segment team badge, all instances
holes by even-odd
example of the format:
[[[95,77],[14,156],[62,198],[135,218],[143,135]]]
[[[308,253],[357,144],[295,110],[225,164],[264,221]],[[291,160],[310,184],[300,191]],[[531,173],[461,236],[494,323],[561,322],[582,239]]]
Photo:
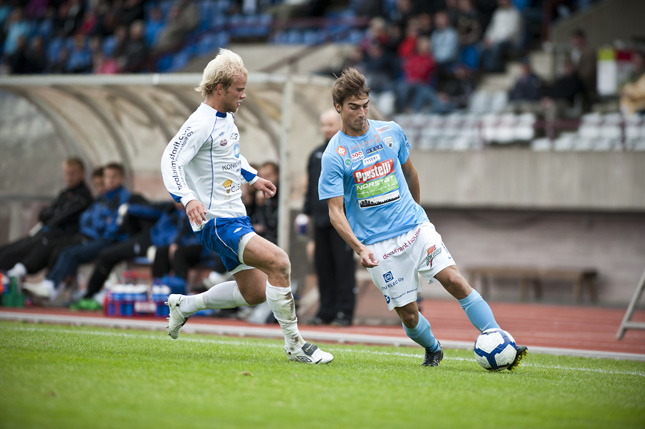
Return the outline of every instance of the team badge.
[[[336,150],[339,155],[344,157],[347,153],[347,149],[343,146],[339,146]]]
[[[394,140],[393,142],[393,137],[389,136],[383,138],[383,142],[390,148],[393,148]]]

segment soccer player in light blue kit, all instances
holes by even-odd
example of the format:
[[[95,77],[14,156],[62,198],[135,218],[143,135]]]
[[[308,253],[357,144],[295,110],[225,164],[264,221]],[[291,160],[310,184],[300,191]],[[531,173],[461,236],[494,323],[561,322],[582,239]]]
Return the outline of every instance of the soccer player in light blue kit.
[[[319,185],[319,198],[327,200],[332,224],[339,233],[358,255],[363,266],[367,268],[374,283],[382,292],[390,310],[395,309],[400,318],[406,334],[426,350],[423,366],[438,366],[443,358],[442,346],[433,335],[430,324],[418,310],[417,295],[420,290],[419,273],[428,281],[435,279],[454,297],[458,299],[469,320],[480,332],[499,327],[488,304],[466,281],[459,271],[447,248],[420,204],[420,187],[416,170],[410,159],[410,146],[402,129],[397,123],[368,120],[369,92],[364,76],[355,69],[348,67],[336,81],[332,90],[333,103],[342,120],[341,130],[331,139],[322,157],[322,169]],[[518,346],[517,356],[508,369],[514,370],[527,353],[526,346]]]
[[[332,355],[305,341],[299,333],[294,301],[290,285],[291,264],[285,251],[255,233],[241,199],[243,183],[247,182],[269,199],[275,195],[276,187],[271,181],[261,178],[240,152],[240,137],[233,115],[246,97],[245,92],[248,73],[240,56],[226,49],[220,49],[219,54],[205,67],[201,84],[197,89],[204,96],[204,101],[182,126],[176,135],[169,143],[162,157],[161,170],[165,186],[175,200],[183,204],[194,231],[203,246],[216,251],[234,280],[218,284],[202,294],[190,296],[173,294],[168,297],[169,315],[168,334],[175,340],[190,315],[204,309],[227,308],[259,304],[266,300],[282,329],[285,339],[285,352],[290,360],[311,364],[327,363],[333,360]]]

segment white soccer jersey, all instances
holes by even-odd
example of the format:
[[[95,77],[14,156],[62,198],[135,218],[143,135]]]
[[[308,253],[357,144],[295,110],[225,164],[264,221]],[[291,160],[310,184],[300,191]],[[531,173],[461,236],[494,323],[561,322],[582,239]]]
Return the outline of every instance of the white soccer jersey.
[[[174,199],[185,206],[191,201],[196,199],[206,206],[208,220],[215,218],[241,217],[247,214],[241,199],[241,185],[246,182],[253,183],[257,178],[257,172],[240,153],[238,129],[235,124],[233,115],[219,112],[203,102],[196,111],[190,116],[167,146],[162,157],[161,168],[164,184]],[[202,226],[192,226],[199,231]]]

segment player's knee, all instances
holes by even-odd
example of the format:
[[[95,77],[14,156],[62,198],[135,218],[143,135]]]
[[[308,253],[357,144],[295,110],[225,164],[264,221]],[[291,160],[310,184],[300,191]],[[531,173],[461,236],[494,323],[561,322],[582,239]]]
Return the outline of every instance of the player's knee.
[[[399,311],[399,316],[402,322],[407,328],[414,329],[418,323],[418,310],[417,312],[405,311],[401,311],[400,313]]]
[[[271,269],[275,275],[289,279],[291,272],[291,266],[289,258],[287,254],[281,248],[280,251],[275,253],[272,257],[271,264]]]
[[[455,298],[460,299],[465,298],[469,294],[472,289],[468,283],[465,279],[459,272],[455,270],[447,273],[442,280],[442,284],[447,291],[452,294]]]
[[[258,289],[246,292],[243,296],[246,302],[251,306],[255,306],[260,304],[266,301],[266,297],[265,288],[258,288]]]

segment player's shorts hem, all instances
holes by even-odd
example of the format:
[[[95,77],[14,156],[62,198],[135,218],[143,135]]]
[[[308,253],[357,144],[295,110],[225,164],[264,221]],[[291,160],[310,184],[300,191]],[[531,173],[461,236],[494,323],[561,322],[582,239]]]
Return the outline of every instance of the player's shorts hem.
[[[434,279],[436,280],[435,278],[437,274],[438,274],[443,270],[451,266],[456,266],[456,264],[453,259],[449,261],[439,266],[438,266],[433,270],[434,274],[430,277],[426,277],[423,273],[419,273],[429,282]]]
[[[405,299],[400,301],[395,302],[391,302],[387,304],[389,312],[390,311],[391,311],[395,309],[395,308],[399,308],[404,307],[404,306],[410,304],[408,303],[416,302],[418,297],[418,293],[414,296],[410,296],[409,300]]]

